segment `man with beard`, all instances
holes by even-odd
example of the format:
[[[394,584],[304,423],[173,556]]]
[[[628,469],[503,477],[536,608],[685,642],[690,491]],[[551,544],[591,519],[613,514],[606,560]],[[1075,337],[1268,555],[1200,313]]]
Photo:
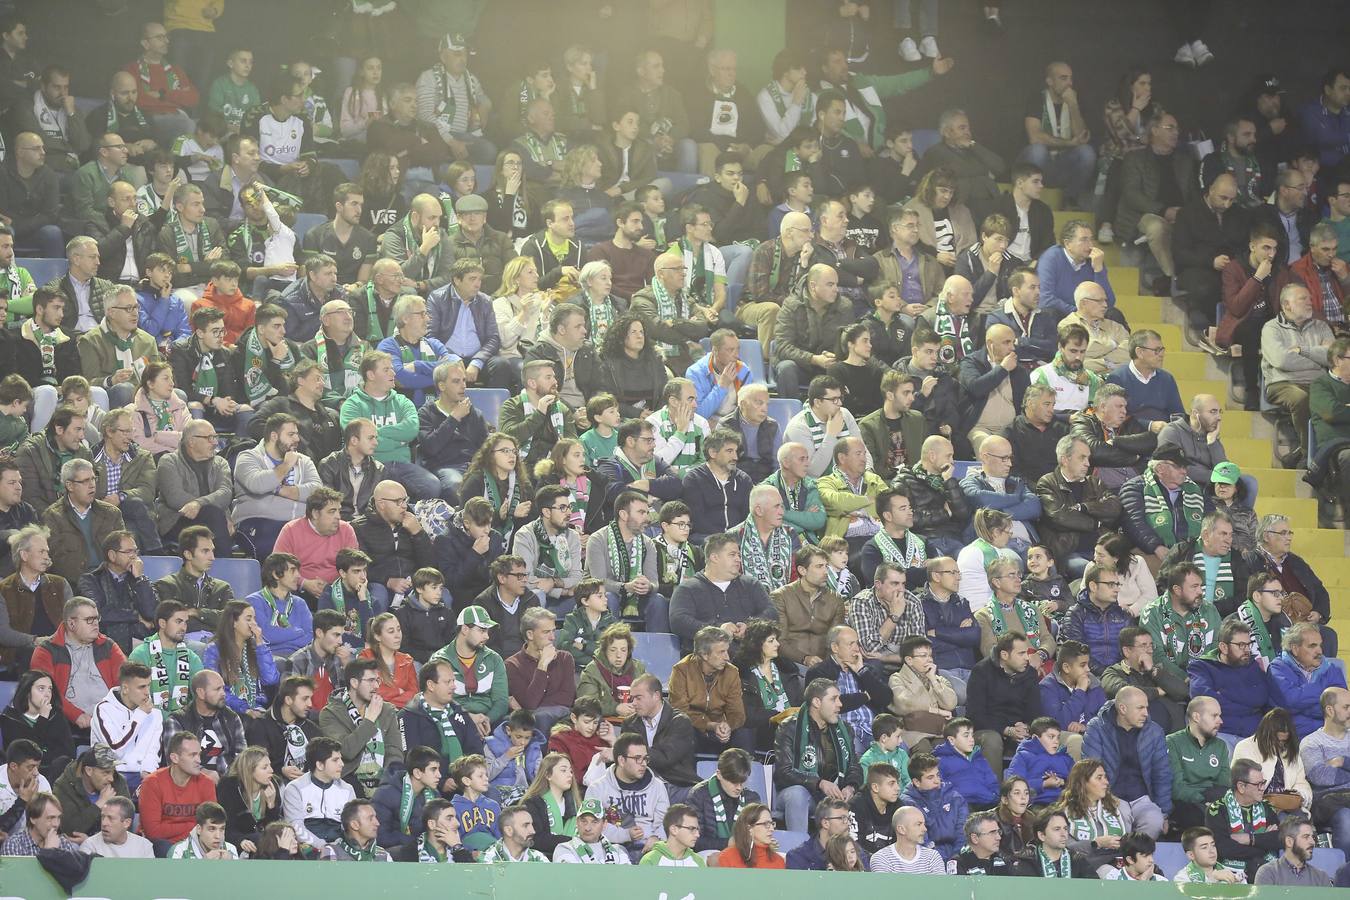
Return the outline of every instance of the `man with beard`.
[[[364,197],[359,186],[348,181],[335,187],[333,194],[334,218],[304,233],[303,248],[304,256],[324,255],[333,260],[337,267],[338,281],[346,291],[352,291],[369,280],[371,265],[379,248],[377,238],[360,224],[363,208]]]
[[[342,744],[344,764],[342,777],[358,789],[358,796],[370,797],[379,785],[384,768],[391,764],[401,764],[404,757],[404,743],[395,708],[379,694],[381,679],[375,659],[356,659],[343,668],[345,691],[333,693],[319,716],[320,728],[326,736],[339,740]]]
[[[586,800],[596,800],[606,809],[617,809],[631,824],[625,827],[620,823],[605,824],[603,836],[626,849],[631,861],[638,859],[664,837],[664,817],[669,804],[668,793],[664,782],[649,770],[649,750],[644,736],[625,732],[615,742],[613,750],[614,763],[605,769],[602,776],[591,782],[586,792]],[[501,822],[505,823],[507,815],[504,811]]]
[[[170,716],[164,725],[164,740],[172,759],[175,737],[181,732],[189,732],[199,740],[200,769],[213,784],[228,772],[235,759],[246,745],[242,722],[238,714],[226,706],[224,681],[218,672],[203,668],[194,675],[190,683],[192,698],[182,709]]]
[[[1187,671],[1192,659],[1200,657],[1216,646],[1220,617],[1213,604],[1204,600],[1204,574],[1194,563],[1182,562],[1171,567],[1158,586],[1166,591],[1156,600],[1145,606],[1140,616],[1140,625],[1152,638],[1154,646],[1154,665],[1179,679],[1188,679]]]
[[[1234,616],[1221,623],[1217,647],[1198,658],[1193,658],[1188,666],[1192,695],[1213,697],[1219,702],[1223,720],[1222,738],[1233,747],[1242,737],[1254,734],[1264,714],[1273,704],[1273,694],[1269,678],[1252,655],[1253,636],[1249,625]]]
[[[266,436],[257,445],[241,453],[236,459],[234,473],[236,491],[232,509],[232,517],[240,531],[252,540],[260,559],[270,554],[284,525],[304,515],[306,502],[311,492],[322,485],[313,461],[299,451],[300,438],[297,419],[286,413],[277,413],[267,420]],[[301,642],[308,637],[307,628]]]
[[[1180,561],[1194,562],[1205,574],[1204,595],[1207,602],[1213,603],[1220,616],[1228,616],[1235,612],[1244,599],[1249,575],[1245,559],[1240,552],[1235,553],[1233,546],[1233,521],[1223,510],[1216,510],[1202,520],[1199,538],[1178,542],[1163,560],[1163,568]]]
[[[1331,887],[1332,883],[1327,873],[1309,863],[1313,849],[1316,845],[1315,827],[1304,816],[1293,816],[1281,822],[1279,830],[1280,842],[1284,849],[1281,856],[1262,865],[1257,871],[1254,883],[1260,885]]]
[[[550,862],[539,850],[533,849],[535,830],[533,818],[524,806],[511,806],[502,811],[498,823],[502,833],[502,838],[483,851],[479,861],[485,863],[524,862]],[[605,826],[605,830],[617,826]]]
[[[135,647],[129,656],[127,661],[147,666],[151,671],[150,702],[166,718],[182,709],[189,700],[191,679],[203,668],[200,658],[185,642],[189,619],[189,608],[176,600],[166,599],[159,602],[154,613],[157,631]]]

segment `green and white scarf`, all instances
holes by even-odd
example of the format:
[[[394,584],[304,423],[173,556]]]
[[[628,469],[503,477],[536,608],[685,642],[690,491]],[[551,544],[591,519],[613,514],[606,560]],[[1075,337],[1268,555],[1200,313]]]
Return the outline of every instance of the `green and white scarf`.
[[[768,93],[777,113],[780,118],[786,116],[787,110],[787,99],[784,95],[777,79],[771,79],[767,88]],[[808,122],[814,120],[814,95],[808,90],[802,105],[800,122]]]
[[[457,114],[457,97],[449,87],[449,74],[442,65],[437,64],[432,67],[432,72],[435,83],[437,102],[435,109],[435,115],[446,119],[448,126],[452,127]],[[462,77],[468,102],[471,107],[479,105],[475,89],[478,80],[466,70]],[[466,129],[471,125],[466,118]]]
[[[767,546],[761,539],[752,518],[747,518],[741,525],[740,546],[744,575],[761,584],[770,592],[786,585],[791,571],[792,541],[788,530],[780,525],[771,531]]]
[[[630,477],[633,481],[657,477],[655,461],[649,460],[640,466],[633,464],[620,449],[615,454],[615,459]]]
[[[1234,579],[1230,552],[1219,559],[1213,588],[1212,601],[1217,604],[1223,601],[1234,597]],[[1192,560],[1203,574],[1207,571],[1203,549],[1197,546],[1197,550]],[[1265,645],[1269,648],[1270,640],[1267,632]],[[1272,658],[1267,655],[1266,659]]]
[[[655,540],[658,556],[658,582],[678,585],[683,579],[685,571],[692,571],[694,567],[694,557],[687,543],[672,546],[663,535]]]
[[[334,383],[329,357],[328,339],[321,328],[315,335],[315,353],[325,386],[324,400],[344,398],[354,392],[361,384],[361,378],[359,370],[364,351],[359,340],[352,340],[351,347],[342,354],[342,380],[340,385]]]
[[[409,260],[418,252],[421,242],[421,235],[414,236],[410,220],[410,214],[404,217],[400,225],[404,239],[407,256]],[[423,274],[429,278],[437,269],[441,253],[447,242],[442,239],[430,252],[423,267]]]
[[[970,332],[969,315],[955,315],[949,311],[945,301],[939,300],[936,309],[934,320],[934,330],[940,339],[939,357],[945,365],[953,365],[966,356],[975,351],[974,342]]]
[[[410,826],[413,808],[415,801],[410,776],[405,774],[401,782],[399,809],[399,820],[402,833],[406,835],[411,834]],[[429,788],[423,788],[420,793],[425,803],[429,803],[438,796],[436,792]]]
[[[873,542],[881,553],[883,561],[909,569],[923,566],[926,562],[926,550],[923,540],[917,537],[912,530],[907,530],[905,536],[905,546],[903,551],[883,528],[872,537]]]
[[[720,782],[716,776],[707,779],[706,784],[714,816],[714,821],[719,841],[729,841],[734,825],[732,818],[727,812],[725,803],[720,790]]]
[[[345,631],[360,638],[361,632],[361,622],[363,615],[368,616],[372,613],[369,597],[364,599],[358,596],[356,606],[348,608],[345,598],[345,585],[340,577],[332,583],[330,596],[335,610],[344,616],[346,620]]]
[[[1241,604],[1237,610],[1238,618],[1249,626],[1256,641],[1256,649],[1259,657],[1270,663],[1280,654],[1275,646],[1267,623],[1263,618],[1260,611],[1249,598]],[[1215,600],[1219,596],[1216,589]]]
[[[1068,821],[1071,840],[1088,841],[1100,835],[1123,836],[1125,829],[1119,816],[1109,811],[1103,802],[1099,801],[1095,807],[1088,809],[1086,818],[1076,818]]]
[[[593,345],[598,346],[603,344],[605,337],[615,318],[615,311],[611,296],[607,295],[599,301],[594,300],[587,291],[583,291],[588,318],[589,338]]]
[[[449,858],[449,854],[442,854],[436,850],[431,842],[431,837],[428,832],[419,844],[418,855],[418,861],[421,863],[442,863],[447,862]]]
[[[819,779],[820,775],[819,769],[820,763],[819,750],[809,741],[809,733],[811,718],[804,708],[797,713],[797,757],[794,761],[794,768]],[[838,774],[835,781],[843,777],[850,767],[854,753],[853,744],[842,719],[834,724],[825,726],[823,736],[833,743]]]
[[[295,595],[288,595],[285,599],[284,606],[280,606],[278,601],[268,588],[263,588],[261,594],[270,611],[270,627],[290,628],[289,615],[295,600]]]
[[[377,845],[373,839],[368,848],[363,848],[348,841],[345,833],[337,837],[337,844],[350,856],[353,861],[362,862],[372,862],[377,860],[376,853]]]
[[[1050,860],[1042,848],[1038,845],[1036,849],[1037,855],[1040,862],[1042,877],[1051,878],[1072,878],[1070,851],[1066,850],[1062,851],[1058,862]]]
[[[505,499],[503,498],[495,476],[491,472],[483,471],[484,487],[484,495],[492,505],[494,519],[498,515],[504,502],[507,506],[507,512],[500,530],[508,546],[515,527],[514,508],[520,502],[516,472],[513,468],[507,477],[507,487]]]
[[[582,863],[595,863],[614,864],[617,859],[618,850],[612,842],[602,836],[600,842],[603,855],[603,859],[598,858],[592,846],[579,838],[574,838],[565,844],[572,848]]]
[[[108,110],[105,121],[106,125],[105,132],[120,133],[122,119],[115,102],[109,101]],[[149,124],[138,106],[133,105],[132,111],[126,115],[126,119],[134,126],[142,130],[149,130]],[[172,75],[172,68],[165,66],[166,75],[176,79],[176,76]],[[145,82],[149,83],[148,76]]]
[[[551,790],[545,790],[542,796],[551,834],[576,836],[576,816],[568,817],[565,811],[565,804],[560,804],[553,794]]]
[[[1044,638],[1040,629],[1041,615],[1033,602],[1018,596],[1013,599],[1012,608],[1020,624],[1020,629],[1026,637],[1032,649],[1040,649]],[[992,598],[988,606],[991,614],[991,630],[996,639],[1009,629],[1002,605],[996,598]]]
[[[533,161],[541,164],[561,161],[568,151],[566,136],[556,132],[546,140],[542,140],[531,131],[526,130],[520,140],[529,152]]]
[[[1263,800],[1245,808],[1238,802],[1231,788],[1218,800],[1211,802],[1208,806],[1208,812],[1212,815],[1227,814],[1229,836],[1245,833],[1253,836],[1268,831],[1274,823],[1274,814]],[[1221,860],[1220,864],[1238,871],[1244,870],[1245,862],[1241,860]],[[1275,857],[1275,853],[1267,853],[1261,860],[1266,861]]]
[[[664,407],[656,413],[654,424],[657,434],[661,440],[667,442],[679,442],[680,448],[674,459],[669,461],[669,465],[677,474],[682,475],[698,463],[701,457],[701,447],[704,436],[695,417],[691,415],[687,430],[679,431],[670,415],[669,407]]]
[[[692,261],[687,278],[688,291],[701,296],[703,305],[711,306],[715,300],[714,293],[715,280],[708,271],[706,261],[707,245],[705,244],[695,251],[687,238],[680,238],[677,244],[682,253]]]
[[[375,730],[375,734],[362,749],[359,763],[354,773],[358,781],[371,793],[378,785],[383,771],[386,751],[383,733],[377,724],[373,723]],[[354,726],[359,726],[362,717],[355,708],[349,694],[344,693],[342,699],[348,715]]]
[[[386,335],[380,321],[378,313],[381,303],[375,292],[373,279],[366,287],[368,327],[368,335],[367,340],[373,345],[384,339]]]
[[[617,520],[606,527],[605,534],[607,559],[612,579],[624,583],[635,579],[642,574],[645,554],[645,544],[642,533],[638,532],[631,544],[623,540]]]
[[[805,421],[807,425],[814,450],[822,446],[826,435],[826,422],[816,418],[810,408],[808,408],[804,410]],[[846,418],[841,416],[842,422],[841,430],[835,437],[836,442],[842,440],[850,434]]]
[[[453,726],[451,710],[448,706],[438,710],[432,707],[427,703],[423,694],[419,693],[414,698],[410,705],[420,704],[420,708],[427,714],[438,727],[441,737],[441,747],[442,755],[452,762],[463,754],[462,745]]]
[[[554,430],[554,442],[563,435],[566,424],[566,408],[561,401],[555,399],[553,405],[547,412],[547,417]],[[519,396],[522,407],[523,416],[527,418],[538,411],[530,400],[526,391],[522,390]],[[535,439],[533,434],[523,441],[519,449],[522,458],[528,458]]]
[[[786,709],[789,701],[776,662],[769,661],[771,671],[769,676],[765,676],[759,667],[754,667],[753,672],[760,699],[764,709],[780,712]],[[709,779],[710,793],[712,793],[712,779]]]
[[[169,408],[170,406],[168,399],[161,401],[147,395],[147,399],[156,417],[156,429],[161,431],[170,429],[172,422]]]
[[[192,384],[195,394],[207,402],[215,398],[219,390],[218,379],[215,366],[214,351],[203,350],[195,334],[192,341],[201,353],[198,365],[192,375]]]
[[[261,402],[277,394],[277,389],[266,376],[265,368],[268,361],[272,361],[283,373],[293,368],[296,362],[288,342],[286,356],[279,360],[272,357],[270,349],[265,346],[255,326],[247,331],[241,341],[240,349],[243,354],[243,380],[249,403],[256,409]]]
[[[651,280],[651,288],[657,309],[657,319],[662,320],[689,320],[692,316],[691,303],[686,292],[682,289],[673,298],[658,277]],[[658,351],[667,358],[680,355],[681,349],[672,344],[660,341],[655,341]]]
[[[247,265],[256,266],[263,264],[265,257],[264,248],[260,245],[265,243],[269,236],[269,232],[266,226],[257,226],[245,220],[227,239],[227,244],[232,250],[241,245],[243,250],[242,255]],[[260,244],[256,254],[254,250],[255,240]],[[255,230],[260,235],[255,237]]]
[[[1142,476],[1145,519],[1164,544],[1170,547],[1179,540],[1195,539],[1199,536],[1204,512],[1204,498],[1198,485],[1188,477],[1180,488],[1182,505],[1188,533],[1178,538],[1175,534],[1172,507],[1168,500],[1167,491],[1158,481],[1153,466],[1148,466]]]
[[[164,73],[168,91],[178,91],[183,85],[175,66],[165,63],[160,66]],[[150,65],[142,59],[137,60],[138,77],[146,86],[152,86],[152,82]]]
[[[215,237],[211,234],[206,218],[198,223],[194,233],[198,239],[195,246],[184,228],[180,218],[175,217],[169,223],[175,246],[175,254],[179,263],[192,263],[201,262],[210,251],[215,248]]]
[[[260,694],[260,685],[258,675],[252,671],[247,644],[246,642],[240,651],[239,674],[233,686],[235,694],[251,708]]]
[[[567,530],[554,537],[549,535],[542,519],[536,519],[531,526],[537,543],[538,557],[535,569],[535,576],[541,578],[565,578],[570,571],[571,553]]]
[[[167,652],[158,635],[146,640],[152,675],[151,682],[151,703],[164,712],[166,717],[182,707],[189,696],[191,675],[190,651],[182,643]],[[172,656],[172,665],[167,661]]]

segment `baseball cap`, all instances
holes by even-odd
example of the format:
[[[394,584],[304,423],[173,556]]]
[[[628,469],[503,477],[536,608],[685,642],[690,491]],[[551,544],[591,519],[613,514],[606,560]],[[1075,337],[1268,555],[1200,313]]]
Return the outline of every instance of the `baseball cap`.
[[[484,607],[477,605],[472,605],[464,609],[457,618],[457,626],[469,625],[490,628],[494,627],[498,624],[492,620]]]
[[[1235,464],[1229,461],[1225,461],[1215,466],[1212,472],[1211,479],[1211,483],[1220,483],[1230,485],[1236,485],[1241,475],[1239,467]]]
[[[118,758],[112,749],[107,744],[95,744],[83,753],[78,760],[86,768],[90,767],[107,770],[115,770],[118,763]]]
[[[468,52],[472,53],[468,46],[468,36],[461,32],[446,33],[441,39],[438,46],[438,50],[448,50],[456,52]]]
[[[1152,455],[1151,459],[1156,462],[1167,462],[1184,467],[1187,465],[1187,460],[1181,448],[1175,444],[1168,443],[1168,444],[1159,445]]]
[[[1257,81],[1257,94],[1282,94],[1287,92],[1282,86],[1279,77],[1271,72],[1258,76]]]
[[[459,214],[478,213],[485,213],[489,210],[485,199],[479,195],[475,194],[469,194],[461,197],[455,202],[454,206],[455,212]]]
[[[579,807],[577,813],[577,817],[588,815],[598,819],[604,818],[602,805],[598,799],[592,798],[584,801]]]

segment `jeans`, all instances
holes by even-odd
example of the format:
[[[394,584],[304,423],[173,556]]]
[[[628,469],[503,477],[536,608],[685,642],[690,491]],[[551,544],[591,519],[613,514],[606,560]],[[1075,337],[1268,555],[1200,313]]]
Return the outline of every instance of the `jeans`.
[[[34,397],[32,402],[31,411],[30,432],[35,433],[42,431],[50,420],[58,404],[58,393],[56,387],[49,385],[38,385],[33,388]],[[100,387],[91,387],[91,403],[105,410],[110,410],[108,391]]]
[[[493,143],[481,135],[461,134],[451,134],[452,137],[466,144],[470,161],[478,165],[493,165],[497,154],[497,148]]]
[[[1342,808],[1337,810],[1326,823],[1330,827],[1332,846],[1350,854],[1350,808]]]
[[[1033,163],[1043,170],[1046,186],[1063,188],[1067,199],[1080,203],[1090,200],[1095,181],[1097,157],[1096,152],[1090,144],[1084,144],[1054,152],[1044,145],[1034,144],[1022,149],[1017,161]]]
[[[1272,403],[1285,409],[1291,416],[1301,452],[1306,456],[1307,452],[1307,433],[1310,416],[1310,404],[1308,387],[1288,380],[1266,385],[1266,397]],[[1247,351],[1244,346],[1244,357]]]
[[[939,674],[947,679],[956,695],[956,705],[960,707],[965,705],[967,697],[967,685],[970,675],[970,670],[958,668],[941,669]]]
[[[718,248],[722,254],[726,265],[728,285],[737,284],[744,286],[747,282],[749,269],[754,249],[742,244],[729,244]]]
[[[669,600],[657,592],[648,595],[643,605],[645,608],[643,613],[645,630],[650,633],[670,633],[669,605]],[[610,612],[617,618],[622,618],[620,600],[619,595],[606,591]]]
[[[453,505],[456,501],[458,488],[465,478],[462,470],[449,467],[435,469],[433,473],[440,483],[441,487],[440,498]]]
[[[805,833],[809,831],[810,814],[815,802],[811,792],[801,785],[794,785],[781,789],[779,792],[776,806],[783,810],[787,831]]]
[[[233,536],[228,527],[226,513],[220,507],[203,505],[195,519],[180,517],[163,536],[177,545],[180,532],[188,526],[197,525],[205,526],[211,530],[217,555],[227,556],[233,551]]]
[[[801,398],[802,394],[800,385],[802,381],[807,381],[824,372],[815,366],[804,366],[792,360],[780,360],[774,364],[775,378],[778,390],[778,396],[785,398]]]
[[[922,36],[938,36],[938,0],[919,0],[919,29]],[[908,31],[912,29],[912,0],[895,0],[893,9],[894,17],[894,25],[898,30]]]
[[[698,172],[698,151],[696,142],[688,138],[676,140],[671,154],[658,157],[658,168],[663,170],[672,169],[677,172],[694,173]]]
[[[568,716],[570,712],[569,708],[564,706],[541,706],[533,710],[536,722],[536,729],[545,735],[550,732],[554,724]]]
[[[1146,795],[1127,802],[1133,815],[1134,830],[1145,833],[1156,840],[1161,835],[1165,815],[1162,810]]]
[[[134,534],[143,555],[156,555],[162,551],[162,544],[152,510],[144,501],[133,497],[122,497],[119,502],[119,508],[127,526]]]
[[[495,356],[486,362],[479,373],[478,379],[471,387],[484,387],[503,388],[514,393],[521,389],[520,370],[516,360]],[[523,366],[522,360],[519,366]]]
[[[413,501],[439,498],[441,494],[441,483],[437,476],[418,465],[410,462],[395,461],[385,463],[385,479],[399,482],[404,485]]]

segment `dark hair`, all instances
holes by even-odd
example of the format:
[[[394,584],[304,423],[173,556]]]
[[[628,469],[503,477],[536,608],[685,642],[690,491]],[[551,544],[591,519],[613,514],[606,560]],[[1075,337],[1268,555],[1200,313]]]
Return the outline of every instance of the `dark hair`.
[[[357,658],[348,663],[343,669],[342,678],[344,687],[349,687],[354,681],[359,683],[366,673],[379,671],[379,665],[374,658]]]
[[[1122,651],[1132,648],[1139,637],[1144,636],[1149,636],[1149,632],[1144,629],[1137,626],[1127,626],[1122,629],[1118,635],[1118,647]]]
[[[915,780],[930,771],[939,768],[940,764],[936,756],[930,753],[918,753],[911,757],[907,765],[907,772],[911,780]]]
[[[747,625],[740,643],[735,663],[741,673],[747,673],[760,666],[763,661],[762,650],[764,644],[771,635],[781,637],[782,632],[777,622],[761,619],[752,619]]]
[[[242,648],[237,642],[235,634],[235,624],[244,613],[252,609],[251,603],[244,600],[233,600],[226,603],[220,614],[213,640],[218,649],[218,672],[228,686],[233,685],[239,680],[242,653],[247,653],[248,664],[252,672],[259,673],[256,641],[251,637],[246,638]]]
[[[331,758],[334,753],[341,754],[342,750],[341,743],[336,739],[325,735],[321,735],[310,739],[307,745],[305,759],[305,771],[313,772],[319,763],[324,762]]]
[[[903,728],[903,723],[899,717],[890,713],[880,713],[875,716],[872,725],[873,738],[879,738],[891,734]]]
[[[119,682],[125,682],[134,679],[150,679],[152,674],[149,666],[141,663],[127,661],[120,666],[118,678]]]
[[[1152,856],[1156,850],[1156,843],[1154,839],[1145,833],[1138,831],[1133,831],[1123,836],[1118,849],[1118,856],[1127,861],[1141,855]]]
[[[13,765],[17,765],[33,761],[41,761],[43,757],[43,751],[34,741],[22,738],[11,741],[6,754],[6,763]]]
[[[1263,759],[1274,759],[1282,757],[1286,767],[1299,759],[1300,737],[1290,712],[1282,707],[1276,707],[1266,712],[1261,719],[1255,731],[1254,736],[1257,748]],[[1282,731],[1289,735],[1282,749],[1277,735]]]
[[[291,553],[273,552],[264,559],[261,568],[261,578],[264,586],[270,588],[278,583],[281,577],[292,567],[299,569],[300,565],[299,559]]]
[[[1191,852],[1195,844],[1200,838],[1207,837],[1214,837],[1213,831],[1207,827],[1201,826],[1196,826],[1185,830],[1182,835],[1181,842],[1184,852]]]
[[[38,680],[45,678],[52,682],[54,712],[60,698],[57,695],[54,677],[46,671],[35,669],[29,669],[20,678],[8,708],[12,709],[19,715],[26,714],[33,687]],[[39,750],[39,759],[42,754]]]
[[[332,488],[325,486],[313,488],[306,501],[305,512],[306,517],[311,517],[333,503],[342,503],[342,494]]]
[[[343,807],[341,813],[341,827],[344,833],[348,831],[363,807],[373,807],[371,800],[363,798],[355,798],[346,802]]]
[[[450,668],[453,672],[453,666],[444,659],[433,658],[422,665],[418,673],[418,680],[419,690],[425,692],[429,684],[439,680],[439,675],[442,668]]]
[[[227,818],[225,811],[221,805],[214,801],[207,801],[199,804],[195,812],[195,821],[198,826],[207,824],[220,825],[226,824]]]
[[[312,620],[313,631],[317,633],[326,632],[336,627],[345,627],[346,620],[343,614],[334,609],[320,609],[314,613]]]
[[[356,548],[342,548],[337,553],[335,559],[335,567],[340,572],[344,572],[355,566],[368,565],[372,562],[371,557],[363,551]]]

